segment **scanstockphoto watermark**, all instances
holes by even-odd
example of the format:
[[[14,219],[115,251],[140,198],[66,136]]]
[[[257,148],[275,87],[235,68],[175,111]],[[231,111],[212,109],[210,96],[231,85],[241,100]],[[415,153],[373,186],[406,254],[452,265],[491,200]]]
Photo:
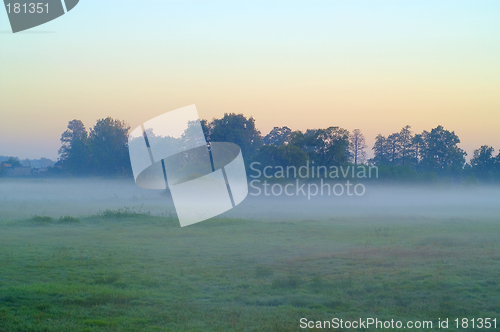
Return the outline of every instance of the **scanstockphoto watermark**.
[[[374,166],[359,165],[339,166],[318,166],[308,161],[304,166],[274,166],[264,165],[259,162],[253,162],[250,166],[250,190],[249,194],[253,196],[305,196],[309,200],[317,196],[363,196],[366,192],[366,187],[363,181],[365,180],[378,178],[378,167]]]

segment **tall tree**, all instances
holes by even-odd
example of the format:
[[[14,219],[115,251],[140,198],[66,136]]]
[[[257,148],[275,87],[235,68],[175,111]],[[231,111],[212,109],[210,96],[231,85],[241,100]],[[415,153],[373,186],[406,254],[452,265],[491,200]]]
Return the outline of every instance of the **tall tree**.
[[[404,166],[408,163],[408,159],[412,156],[410,156],[412,148],[412,144],[413,134],[409,125],[406,125],[406,126],[402,128],[398,136],[399,144],[400,165]]]
[[[365,161],[366,155],[365,150],[367,146],[365,140],[365,138],[360,129],[355,129],[350,135],[349,139],[350,139],[349,149],[350,155],[352,162],[357,166],[358,162],[362,163]]]
[[[493,156],[494,148],[486,145],[482,145],[479,149],[474,150],[474,155],[470,162],[473,171],[475,175],[479,178],[483,179],[488,180],[493,178],[495,173],[496,160]]]
[[[321,129],[307,130],[305,134],[299,131],[291,133],[289,140],[289,144],[296,146],[306,153],[311,161],[313,161],[320,165],[343,165],[347,163],[349,159],[349,132],[343,128],[337,127],[330,127],[325,129]]]
[[[376,138],[373,149],[375,155],[371,162],[377,165],[381,165],[406,166],[413,157],[413,134],[411,131],[411,127],[407,125],[408,126],[403,127],[399,133],[394,133],[386,137],[380,134]]]
[[[61,135],[61,140],[62,145],[59,151],[59,161],[61,165],[71,173],[75,175],[81,175],[90,174],[91,171],[90,166],[90,152],[88,144],[88,133],[82,121],[74,119],[74,120],[69,121],[66,131]]]
[[[285,144],[287,140],[292,132],[292,131],[289,127],[285,126],[283,127],[275,127],[264,137],[263,142],[264,144],[269,145],[275,145],[277,146]]]
[[[390,164],[389,153],[387,147],[388,146],[387,142],[387,138],[381,134],[378,134],[375,139],[375,141],[374,145],[372,149],[374,153],[374,157],[368,161],[372,164],[377,165],[388,165]]]
[[[98,120],[95,126],[91,129],[89,137],[89,144],[91,155],[92,166],[94,174],[99,175],[131,175],[131,170],[128,147],[128,134],[130,127],[123,121],[117,120],[107,117],[107,118]]]
[[[203,122],[202,126],[207,134],[207,138],[209,142],[231,142],[237,144],[241,148],[244,159],[248,163],[257,152],[262,145],[262,138],[259,130],[256,130],[254,117],[247,118],[242,114],[226,113],[222,119],[213,119],[212,123]]]
[[[412,158],[411,156],[412,163],[416,170],[418,170],[422,157],[422,152],[425,147],[425,143],[423,139],[423,135],[421,134],[415,134],[412,139],[412,150],[411,148]]]
[[[400,140],[399,133],[394,133],[390,135],[389,135],[386,141],[386,149],[387,149],[390,162],[391,165],[398,165],[400,158]]]
[[[440,124],[439,126],[433,129],[429,132],[425,131],[423,133],[423,138],[425,147],[422,151],[422,163],[425,169],[430,171],[434,171],[438,173],[446,173],[455,174],[464,168],[466,152],[457,146],[460,142],[459,137],[453,132],[444,129]]]

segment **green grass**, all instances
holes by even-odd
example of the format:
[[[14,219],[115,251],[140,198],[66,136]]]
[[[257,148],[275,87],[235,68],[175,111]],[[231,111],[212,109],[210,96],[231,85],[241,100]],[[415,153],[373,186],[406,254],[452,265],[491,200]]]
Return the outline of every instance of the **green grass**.
[[[174,217],[155,217],[125,210],[104,212],[87,218],[64,217],[56,220],[42,215],[26,220],[0,222],[0,331],[300,331],[299,320],[303,317],[314,320],[367,318],[410,320],[436,320],[446,317],[488,317],[500,319],[500,224],[497,220],[363,219],[334,218],[322,221],[271,222],[225,219],[214,219],[181,229]]]

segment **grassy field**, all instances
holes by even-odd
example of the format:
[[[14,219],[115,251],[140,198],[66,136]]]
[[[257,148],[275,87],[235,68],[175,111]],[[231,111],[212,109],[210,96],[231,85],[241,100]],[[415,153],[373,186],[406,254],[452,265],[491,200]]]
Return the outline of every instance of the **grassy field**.
[[[0,222],[0,331],[302,331],[298,321],[305,316],[308,320],[355,319],[370,317],[386,320],[432,320],[437,323],[439,318],[483,317],[500,318],[500,223],[495,218],[478,220],[467,219],[383,218],[333,218],[321,221],[272,222],[231,219],[215,219],[182,229],[175,218],[156,217],[123,210],[109,211],[80,219],[40,217],[23,220],[5,220]]]

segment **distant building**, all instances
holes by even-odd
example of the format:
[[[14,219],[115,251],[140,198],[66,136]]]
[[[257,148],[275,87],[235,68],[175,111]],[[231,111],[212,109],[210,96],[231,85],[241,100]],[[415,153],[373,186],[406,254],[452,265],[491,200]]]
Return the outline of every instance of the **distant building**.
[[[10,177],[25,176],[31,176],[32,174],[32,168],[30,167],[7,167],[6,165],[5,169],[6,175]]]
[[[32,174],[35,175],[42,175],[47,173],[48,172],[48,168],[33,168],[32,170]]]
[[[14,177],[27,176],[40,175],[44,175],[49,173],[49,169],[55,165],[55,162],[51,160],[46,158],[37,159],[29,160],[31,159],[19,160],[18,158],[10,157],[0,156],[0,176]],[[21,166],[14,166],[10,163],[5,163],[13,158],[20,162]]]

